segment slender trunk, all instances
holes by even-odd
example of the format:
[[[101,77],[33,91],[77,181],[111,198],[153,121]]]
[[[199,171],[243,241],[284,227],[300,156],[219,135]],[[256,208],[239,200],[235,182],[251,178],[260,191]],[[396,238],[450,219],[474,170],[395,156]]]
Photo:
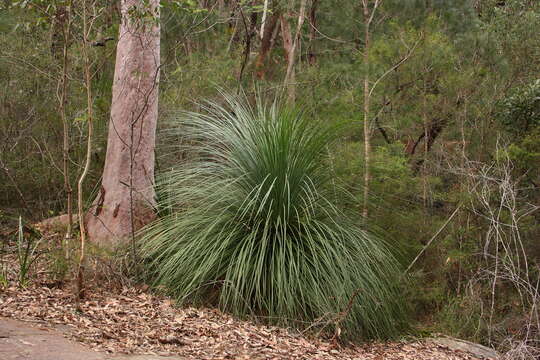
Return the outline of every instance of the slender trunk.
[[[91,241],[105,246],[126,245],[133,237],[133,233],[155,218],[154,165],[155,134],[157,122],[159,69],[160,65],[160,33],[158,0],[152,0],[146,5],[137,0],[122,0],[122,19],[117,50],[107,148],[106,156],[99,196],[95,200],[91,210],[87,215],[88,236]],[[140,6],[151,6],[149,10],[154,13],[155,19],[133,15],[133,9],[140,9]]]
[[[260,36],[262,40],[264,36],[265,27],[265,25],[268,9],[268,0],[264,0],[263,11],[261,23]]]
[[[231,33],[231,37],[229,41],[228,48],[229,52],[235,45],[238,40],[238,30],[241,14],[241,4],[240,4],[235,1],[231,1],[230,8],[230,12],[228,24],[229,33]],[[238,16],[237,12],[240,13]]]
[[[288,102],[292,104],[295,102],[296,93],[295,74],[294,68],[296,57],[296,52],[300,38],[302,26],[305,18],[306,0],[301,0],[300,9],[298,17],[296,32],[291,41],[291,35],[287,20],[282,16],[282,26],[284,37],[284,46],[285,44],[285,36],[288,36],[288,50],[286,50],[287,56],[287,68],[283,86],[287,89],[288,97]]]
[[[83,42],[82,49],[84,61],[84,71],[87,100],[87,118],[88,130],[86,156],[85,165],[83,171],[78,180],[78,214],[80,229],[80,254],[77,275],[77,305],[80,299],[84,298],[84,281],[83,277],[84,273],[85,249],[86,241],[86,228],[84,220],[83,197],[83,187],[84,181],[88,173],[90,167],[91,161],[93,130],[93,102],[92,95],[91,72],[91,64],[88,50],[90,25],[88,24],[87,5],[85,1],[83,4]]]
[[[427,163],[428,145],[428,141],[424,141],[424,147],[422,163],[422,176],[423,198],[423,205],[425,214],[424,219],[424,224],[427,218],[428,198],[427,169],[426,167]],[[426,99],[427,97],[427,91],[425,82],[424,80],[423,89],[422,112],[422,118],[424,130],[424,139],[428,139],[428,122],[426,113],[427,107]],[[427,71],[424,73],[428,73]]]
[[[244,71],[249,59],[249,56],[251,52],[251,43],[254,36],[256,32],[257,14],[256,12],[252,12],[250,16],[250,23],[248,28],[248,26],[241,8],[240,11],[245,30],[245,35],[244,54],[240,70],[238,76],[238,82],[240,86]]]
[[[312,0],[312,4],[310,9],[309,18],[310,27],[309,40],[309,48],[307,57],[308,59],[308,64],[313,66],[316,62],[315,45],[315,38],[317,22],[316,14],[318,5],[318,0]]]
[[[369,197],[371,174],[370,170],[371,158],[371,140],[370,117],[370,58],[370,20],[371,16],[368,5],[367,0],[363,0],[363,12],[365,25],[364,30],[364,47],[363,62],[365,74],[364,75],[364,104],[363,108],[364,116],[364,185],[364,194],[362,215],[366,220],[368,215],[368,209]]]
[[[378,82],[382,80],[384,76],[401,64],[407,57],[403,59],[395,66],[380,77],[371,86],[370,81],[370,58],[371,36],[371,31],[370,26],[374,18],[376,11],[382,0],[361,0],[363,12],[364,28],[364,50],[363,54],[364,76],[364,102],[363,106],[364,124],[363,131],[364,129],[364,194],[362,214],[365,220],[367,220],[368,214],[369,195],[371,179],[371,138],[372,134],[370,112],[370,103],[372,93]],[[374,4],[370,9],[370,3]]]
[[[281,33],[283,44],[283,49],[285,54],[285,58],[288,65],[290,55],[289,55],[292,50],[292,36],[291,32],[290,25],[285,15],[281,15],[280,18]]]
[[[235,21],[235,23],[233,27],[230,26],[229,29],[233,28],[231,29],[232,33],[227,47],[227,52],[230,52],[231,49],[233,44],[236,37],[238,26],[239,21],[239,17],[237,17]]]
[[[280,31],[280,26],[274,26],[274,30],[272,34],[270,42],[270,46],[268,50],[268,54],[271,54],[274,47],[276,43],[277,38]]]
[[[264,30],[261,41],[261,45],[259,53],[256,60],[255,65],[256,75],[258,79],[264,79],[266,74],[266,67],[265,65],[267,56],[270,52],[272,45],[272,40],[274,32],[274,29],[276,29],[277,22],[280,17],[279,13],[273,13],[269,20],[265,22]]]
[[[68,46],[71,30],[71,4],[70,4],[66,13],[67,19],[66,23],[63,29],[63,49],[62,70],[62,74],[60,86],[59,107],[59,111],[63,126],[63,166],[64,186],[67,198],[66,202],[68,219],[67,228],[65,236],[65,240],[68,241],[72,236],[73,219],[72,196],[72,189],[70,179],[69,154],[70,138],[70,129],[66,114],[68,84]],[[65,246],[66,254],[66,258],[68,257],[67,246]]]

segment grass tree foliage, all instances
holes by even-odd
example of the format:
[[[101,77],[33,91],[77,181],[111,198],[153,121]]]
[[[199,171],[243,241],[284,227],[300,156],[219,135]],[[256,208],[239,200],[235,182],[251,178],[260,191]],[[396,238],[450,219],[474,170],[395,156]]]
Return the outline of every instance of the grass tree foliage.
[[[333,185],[327,150],[338,135],[338,126],[331,127],[315,121],[296,110],[258,100],[252,106],[245,96],[225,95],[223,103],[207,102],[200,113],[188,112],[178,118],[173,134],[182,139],[178,145],[181,151],[190,153],[190,159],[164,174],[158,186],[162,208],[167,209],[158,220],[147,228],[142,237],[142,248],[155,278],[155,284],[164,286],[181,301],[200,302],[215,298],[224,309],[240,315],[257,315],[274,323],[300,325],[314,322],[342,328],[348,336],[368,338],[392,336],[404,321],[404,310],[398,292],[399,270],[397,262],[382,241],[358,226],[359,218],[353,220],[339,206],[340,190]]]

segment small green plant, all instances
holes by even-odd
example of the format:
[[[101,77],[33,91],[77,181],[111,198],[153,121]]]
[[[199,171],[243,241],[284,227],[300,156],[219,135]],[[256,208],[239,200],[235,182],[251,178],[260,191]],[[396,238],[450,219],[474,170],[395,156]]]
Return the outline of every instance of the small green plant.
[[[25,237],[22,217],[19,217],[17,236],[17,257],[19,268],[19,285],[23,287],[27,285],[29,280],[29,273],[32,266],[39,257],[38,247],[41,240],[35,241],[36,237],[33,233]]]
[[[56,249],[49,252],[48,259],[49,269],[51,280],[56,283],[60,283],[64,281],[70,270],[70,259],[66,257],[65,253],[65,249]]]
[[[6,288],[9,284],[8,271],[7,266],[7,262],[5,258],[6,254],[5,247],[6,249],[6,242],[8,241],[1,240],[2,243],[0,251],[0,287],[2,288]]]
[[[211,101],[203,106],[205,113],[187,113],[179,121],[176,136],[183,137],[182,150],[191,153],[190,159],[164,175],[159,186],[160,201],[166,210],[158,220],[144,231],[141,242],[143,252],[155,277],[155,285],[167,288],[181,301],[206,301],[217,298],[223,308],[239,315],[258,315],[275,323],[299,325],[309,323],[334,327],[337,335],[343,330],[344,336],[370,338],[391,336],[401,329],[404,317],[404,309],[398,286],[399,266],[382,241],[358,226],[361,221],[358,214],[346,214],[339,206],[346,195],[335,186],[329,169],[328,149],[337,138],[339,129],[315,121],[296,110],[281,107],[277,101],[269,105],[259,99],[255,107],[243,96],[224,95],[225,106]]]
[[[5,288],[8,286],[9,282],[8,277],[7,279],[7,274],[5,271],[5,269],[2,269],[0,275],[0,288]]]

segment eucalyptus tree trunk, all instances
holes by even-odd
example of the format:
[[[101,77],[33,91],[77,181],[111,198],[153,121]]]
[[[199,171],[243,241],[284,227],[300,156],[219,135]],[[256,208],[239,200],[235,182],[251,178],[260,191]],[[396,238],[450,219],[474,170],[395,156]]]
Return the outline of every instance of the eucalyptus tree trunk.
[[[106,156],[100,191],[86,217],[89,240],[100,245],[110,246],[127,244],[134,239],[134,232],[155,218],[154,165],[155,133],[158,114],[158,86],[160,59],[160,36],[158,0],[143,1],[139,0],[121,0],[122,20],[117,48],[110,121]]]
[[[67,198],[66,203],[68,219],[65,239],[70,240],[72,236],[73,220],[73,191],[70,180],[69,152],[70,142],[70,128],[66,113],[68,89],[68,71],[69,73],[68,51],[71,34],[71,26],[72,22],[71,9],[72,5],[70,1],[67,11],[65,13],[65,22],[62,27],[62,39],[63,43],[62,60],[62,76],[60,77],[58,89],[59,112],[63,126],[63,167],[64,187]],[[66,258],[68,258],[68,246],[65,246],[66,254]]]
[[[288,102],[292,104],[295,102],[296,94],[295,64],[297,48],[300,40],[301,30],[305,17],[305,13],[307,0],[301,0],[296,31],[293,38],[288,21],[288,17],[293,17],[289,13],[287,17],[281,16],[281,24],[284,48],[287,58],[287,67],[284,82],[284,86],[287,90],[288,96]]]
[[[266,66],[266,60],[271,50],[272,44],[272,38],[278,21],[280,17],[280,13],[276,10],[269,18],[265,19],[263,32],[262,32],[260,49],[258,55],[256,59],[255,65],[256,75],[258,79],[264,79],[267,71]]]
[[[84,60],[84,77],[87,99],[87,123],[88,129],[86,154],[84,167],[77,184],[77,195],[78,215],[81,233],[80,240],[80,249],[77,273],[76,300],[77,309],[80,310],[80,301],[84,296],[85,293],[84,278],[85,248],[86,244],[86,228],[84,220],[83,197],[83,186],[91,165],[91,160],[94,126],[93,103],[91,65],[89,53],[89,36],[92,30],[94,22],[91,20],[87,10],[88,5],[85,0],[82,5],[83,9],[82,13],[83,23],[83,37],[82,52]]]
[[[364,25],[364,43],[363,54],[364,76],[364,98],[363,105],[364,125],[363,129],[364,137],[364,195],[362,213],[363,218],[367,218],[368,214],[369,195],[371,179],[371,134],[372,136],[370,113],[370,107],[372,88],[370,81],[370,61],[371,39],[371,31],[370,27],[377,9],[382,0],[361,0],[362,5]]]

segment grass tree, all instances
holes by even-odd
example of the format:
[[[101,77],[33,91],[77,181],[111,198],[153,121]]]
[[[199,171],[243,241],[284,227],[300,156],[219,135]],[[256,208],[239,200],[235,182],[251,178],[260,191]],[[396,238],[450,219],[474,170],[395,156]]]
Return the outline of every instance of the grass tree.
[[[194,302],[215,299],[225,309],[237,314],[261,316],[275,323],[288,324],[312,323],[331,324],[355,336],[370,337],[384,337],[394,334],[402,323],[404,313],[398,290],[398,264],[382,241],[361,228],[339,206],[342,191],[333,186],[326,150],[337,137],[339,128],[321,124],[295,110],[281,107],[278,102],[267,104],[259,100],[252,106],[245,97],[225,95],[223,104],[209,102],[202,106],[202,113],[183,113],[172,133],[183,139],[177,146],[190,154],[190,159],[162,175],[158,185],[160,217],[143,232],[141,244],[156,285],[163,285],[180,300]]]

